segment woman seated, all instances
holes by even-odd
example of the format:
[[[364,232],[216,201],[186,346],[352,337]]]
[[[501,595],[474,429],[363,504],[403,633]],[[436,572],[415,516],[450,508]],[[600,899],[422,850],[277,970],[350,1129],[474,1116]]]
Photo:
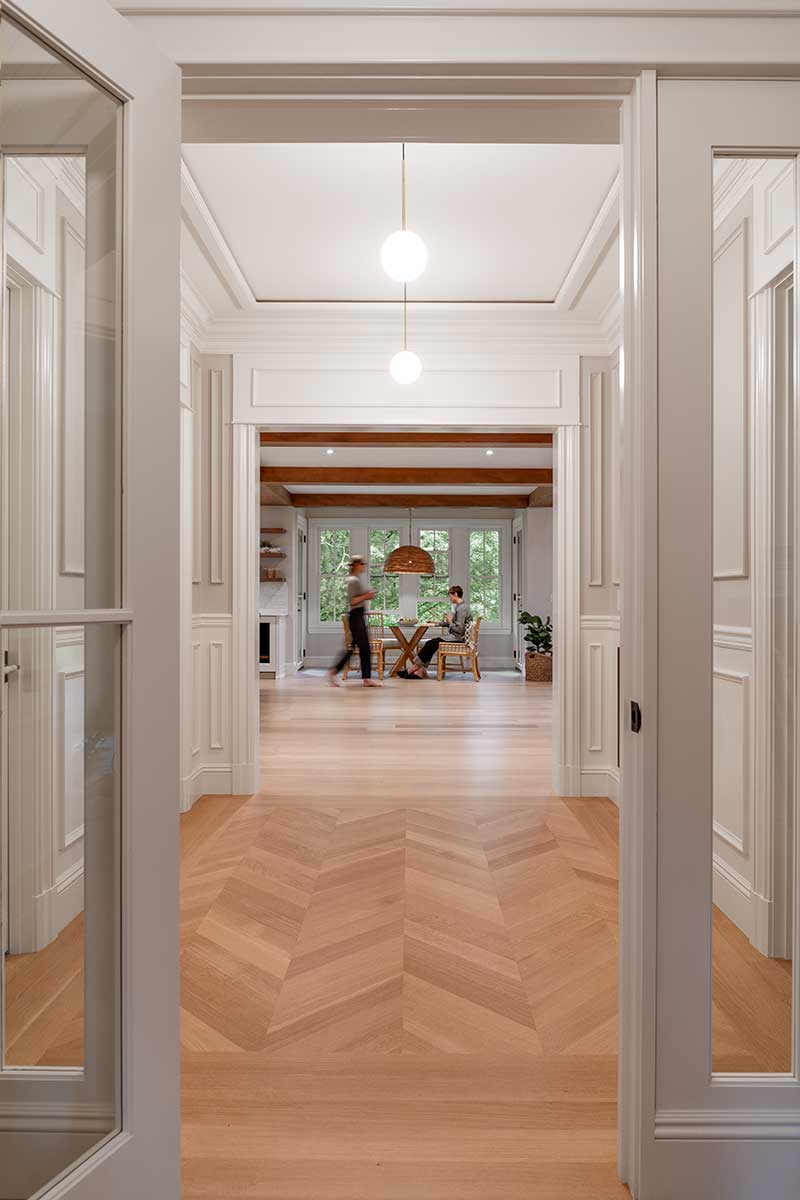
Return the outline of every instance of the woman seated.
[[[397,672],[402,678],[425,678],[427,674],[426,667],[437,652],[442,642],[461,642],[465,641],[472,618],[469,606],[463,599],[463,588],[459,585],[451,585],[448,594],[453,610],[445,615],[444,619],[448,627],[443,636],[430,638],[423,645],[407,671]]]

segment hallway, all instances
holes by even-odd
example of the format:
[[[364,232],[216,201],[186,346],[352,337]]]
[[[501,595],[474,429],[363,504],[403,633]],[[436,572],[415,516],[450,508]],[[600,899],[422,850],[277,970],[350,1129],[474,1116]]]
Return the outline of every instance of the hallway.
[[[353,1200],[357,1197],[511,1200],[521,1196],[604,1199],[628,1194],[616,1180],[616,811],[609,801],[550,797],[550,688],[497,672],[476,685],[454,677],[443,685],[394,682],[370,693],[356,683],[333,692],[313,673],[262,686],[263,793],[246,802],[207,797],[184,819],[183,950],[184,1194],[187,1198],[244,1196],[285,1200]]]

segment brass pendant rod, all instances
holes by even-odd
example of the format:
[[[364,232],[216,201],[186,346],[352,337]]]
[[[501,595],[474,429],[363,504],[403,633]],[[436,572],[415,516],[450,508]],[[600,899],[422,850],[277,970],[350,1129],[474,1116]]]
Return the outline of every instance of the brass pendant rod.
[[[401,229],[406,230],[406,174],[405,151],[405,143],[402,143],[401,180]]]
[[[407,334],[407,285],[404,284],[403,293],[404,291],[403,302],[403,349],[407,351],[407,343],[408,339]]]

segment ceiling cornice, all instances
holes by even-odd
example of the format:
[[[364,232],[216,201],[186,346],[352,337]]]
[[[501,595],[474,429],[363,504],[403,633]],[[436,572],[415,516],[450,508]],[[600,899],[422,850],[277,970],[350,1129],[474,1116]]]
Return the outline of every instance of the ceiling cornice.
[[[630,16],[661,18],[666,17],[697,17],[782,18],[800,16],[800,4],[795,0],[708,0],[701,4],[688,0],[618,0],[611,4],[586,0],[563,0],[557,5],[551,0],[520,0],[513,4],[488,0],[408,0],[307,0],[234,0],[230,3],[213,0],[111,0],[122,15],[206,17],[265,16],[385,16],[486,17],[545,17],[582,16],[615,18]]]

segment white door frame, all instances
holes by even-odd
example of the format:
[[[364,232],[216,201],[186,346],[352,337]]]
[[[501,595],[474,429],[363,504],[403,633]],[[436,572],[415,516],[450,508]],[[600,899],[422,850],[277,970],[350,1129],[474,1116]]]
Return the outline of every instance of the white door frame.
[[[525,576],[525,523],[522,515],[517,514],[512,524],[512,583],[511,614],[514,657],[515,668],[524,672],[524,655],[519,616],[522,610],[521,594],[522,590],[522,580]]]
[[[569,425],[553,428],[554,519],[553,523],[554,625],[553,785],[556,795],[580,795],[581,704],[580,699],[580,523],[581,502],[580,455],[580,425]],[[233,536],[232,696],[234,755],[233,791],[237,794],[251,794],[259,788],[260,760],[259,729],[258,623],[259,433],[262,423],[233,424]]]
[[[178,599],[179,521],[178,333],[179,323],[179,71],[104,0],[3,0],[1,8],[122,102],[120,168],[123,180],[120,226],[125,266],[120,276],[121,384],[120,460],[124,499],[120,496],[121,558],[115,607],[101,610],[0,612],[0,627],[15,629],[101,624],[120,629],[120,829],[121,887],[117,946],[107,946],[119,963],[118,1004],[108,1009],[108,1028],[87,1057],[99,1063],[100,1090],[92,1070],[11,1068],[0,1072],[0,1155],[9,1189],[25,1188],[24,1168],[34,1146],[39,1161],[47,1161],[49,1146],[75,1146],[76,1160],[47,1192],[48,1197],[74,1196],[79,1200],[136,1200],[145,1195],[174,1200],[179,1198],[178,993],[178,852],[176,792],[179,775]],[[106,1083],[114,1062],[120,1126],[96,1149],[78,1157],[108,1127],[97,1107],[107,1105]],[[11,1167],[19,1170],[15,1183],[8,1182]],[[106,1025],[105,1009],[95,1020]]]

